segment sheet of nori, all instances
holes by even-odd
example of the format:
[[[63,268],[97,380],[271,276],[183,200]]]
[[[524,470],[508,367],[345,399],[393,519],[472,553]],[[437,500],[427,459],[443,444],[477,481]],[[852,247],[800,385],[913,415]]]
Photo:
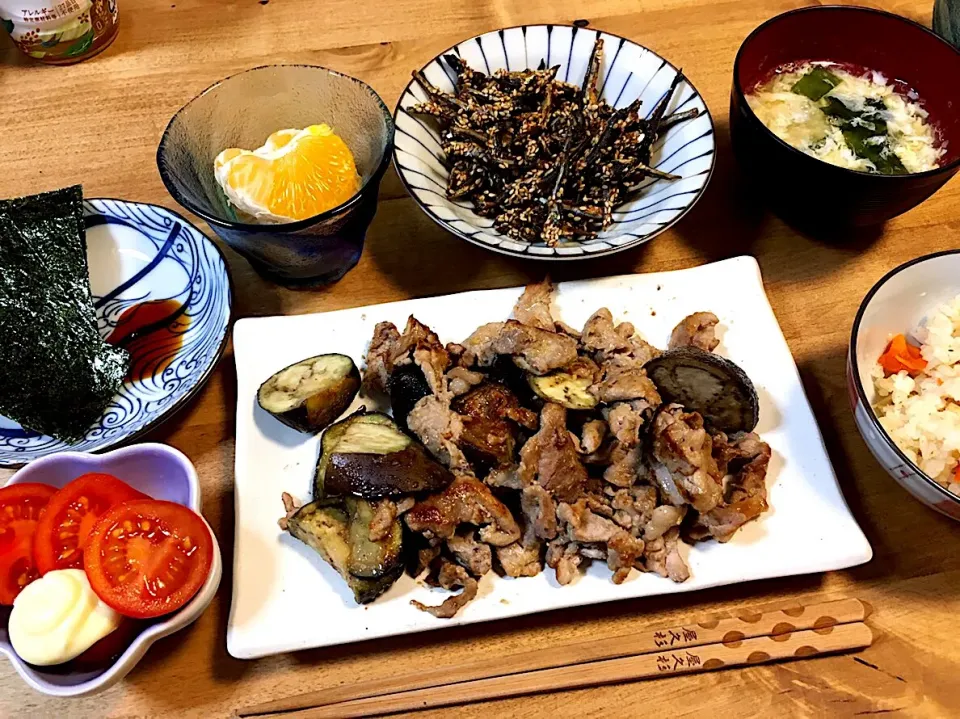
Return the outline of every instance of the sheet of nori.
[[[0,413],[27,428],[70,442],[82,439],[92,423],[99,418],[121,386],[129,366],[129,353],[106,343],[98,332],[89,282],[80,185],[33,196],[0,201]]]

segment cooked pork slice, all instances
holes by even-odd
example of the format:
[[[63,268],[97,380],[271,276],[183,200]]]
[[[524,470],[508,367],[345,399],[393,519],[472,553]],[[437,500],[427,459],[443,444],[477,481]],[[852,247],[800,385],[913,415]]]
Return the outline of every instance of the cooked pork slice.
[[[685,515],[686,511],[686,507],[679,507],[668,505],[660,505],[652,511],[649,521],[644,525],[643,536],[646,541],[651,541],[662,537],[664,533],[674,527],[679,526]]]
[[[624,322],[615,326],[615,332],[629,344],[630,339],[635,335],[635,328],[633,324],[629,322]]]
[[[559,333],[565,334],[579,341],[581,338],[581,332],[561,321],[555,321],[554,326],[554,330]]]
[[[527,429],[535,431],[539,426],[539,421],[537,413],[524,407],[507,407],[504,411],[504,417]]]
[[[394,522],[398,515],[398,508],[396,504],[389,499],[383,499],[374,503],[374,513],[369,525],[369,540],[372,542],[378,542],[390,535]]]
[[[475,359],[466,349],[463,345],[456,343],[447,343],[445,348],[450,358],[451,366],[458,367],[462,367],[468,369],[473,365]]]
[[[589,508],[586,498],[582,498],[571,504],[561,502],[557,509],[557,517],[566,524],[565,531],[569,539],[579,542],[594,543],[605,543],[618,532],[622,530],[611,520],[597,514]]]
[[[523,484],[519,475],[519,467],[515,465],[492,468],[484,480],[486,484],[492,487],[496,487],[517,490],[522,490]]]
[[[566,411],[562,406],[552,403],[546,403],[541,412],[539,431],[527,441],[521,449],[519,475],[524,486],[536,481],[558,499],[565,501],[575,500],[582,492],[587,478],[586,470],[580,461],[574,441],[566,427]]]
[[[459,396],[468,393],[473,387],[482,383],[487,378],[481,373],[472,371],[460,366],[455,366],[447,372],[448,386],[450,393],[455,396]]]
[[[661,399],[656,386],[648,376],[641,363],[629,354],[615,354],[601,362],[602,376],[599,382],[591,387],[591,391],[601,402],[608,403],[627,400],[640,399],[644,400],[654,407],[660,405]]]
[[[450,362],[449,356],[435,333],[410,315],[402,335],[391,322],[381,322],[376,325],[366,359],[366,377],[367,389],[387,392],[389,379],[395,367],[408,363],[412,360],[421,368],[429,386],[434,393],[441,394],[446,391],[443,375]]]
[[[607,424],[601,420],[590,420],[585,422],[581,431],[580,448],[581,454],[593,454],[599,450],[606,435],[607,428]]]
[[[703,539],[711,536],[726,543],[747,522],[756,518],[768,508],[766,497],[766,475],[771,455],[770,447],[751,432],[735,436],[731,450],[738,455],[729,462],[729,469],[735,473],[727,479],[722,503],[708,512],[701,513],[689,530],[689,539]]]
[[[668,345],[670,349],[687,346],[693,346],[708,352],[712,351],[719,345],[719,340],[715,335],[715,330],[719,320],[716,315],[711,312],[696,312],[684,318],[674,329]]]
[[[672,404],[660,410],[654,419],[652,450],[656,478],[663,492],[672,499],[676,489],[697,511],[706,512],[717,506],[722,498],[719,470],[712,454],[712,439],[704,428],[702,417],[696,413],[686,413],[680,405]],[[670,480],[675,484],[675,488],[669,486]],[[666,474],[660,466],[666,469]]]
[[[543,567],[540,557],[542,545],[539,541],[527,546],[525,546],[519,542],[503,547],[496,547],[496,553],[497,559],[507,576],[514,577],[530,577],[535,576],[541,572]]]
[[[376,391],[387,393],[388,382],[393,369],[393,356],[400,339],[400,334],[395,325],[389,322],[381,322],[376,325],[373,337],[366,356],[366,367],[364,375],[364,382],[368,391]]]
[[[655,540],[646,542],[643,559],[643,564],[646,571],[651,571],[668,578],[678,583],[685,581],[689,578],[689,570],[687,566],[679,552],[679,528],[673,527]]]
[[[422,533],[428,538],[437,537],[448,539],[454,535],[457,527],[464,523],[480,526],[479,535],[482,541],[495,546],[504,546],[518,540],[522,534],[520,528],[507,507],[494,496],[486,485],[471,476],[459,475],[444,491],[432,495],[417,504],[403,516],[410,530]]]
[[[513,309],[514,318],[522,324],[544,330],[554,331],[555,325],[550,309],[555,288],[549,278],[545,278],[541,283],[527,285]]]
[[[459,443],[469,459],[487,466],[500,466],[512,463],[515,457],[515,448],[519,433],[516,418],[528,423],[536,420],[536,415],[521,407],[517,398],[505,385],[497,382],[484,382],[453,402],[452,407],[460,416],[463,428]]]
[[[470,467],[469,462],[459,447],[459,443],[464,430],[462,418],[449,407],[449,399],[443,399],[429,395],[420,399],[407,416],[408,427],[420,440],[435,457],[452,469],[468,471]]]
[[[459,564],[468,569],[471,574],[478,577],[482,576],[492,569],[492,553],[490,545],[478,541],[474,531],[464,534],[456,534],[445,541],[447,546]]]
[[[401,354],[394,358],[394,363],[401,361],[405,353],[410,351],[407,346],[413,350],[412,354],[414,362],[420,367],[430,388],[436,395],[441,396],[446,392],[446,384],[444,380],[444,374],[451,363],[449,355],[436,334],[428,327],[417,320],[411,315],[408,319],[407,324],[401,337],[398,349]]]
[[[624,530],[620,530],[606,544],[607,565],[614,572],[612,580],[616,584],[620,584],[626,580],[631,570],[642,557],[645,545],[643,540],[634,537]]]
[[[416,499],[410,495],[396,501],[396,514],[398,517],[410,510],[416,503]]]
[[[652,414],[651,407],[645,400],[633,400],[629,402],[617,402],[604,412],[610,431],[620,444],[627,448],[636,447],[640,442],[640,430],[649,415]]]
[[[637,480],[643,454],[641,446],[635,446],[630,448],[619,442],[613,448],[610,456],[611,464],[605,470],[603,476],[604,480],[619,487],[628,487],[634,484]]]
[[[577,359],[577,342],[574,338],[551,331],[530,327],[514,320],[509,320],[504,323],[492,323],[481,326],[462,344],[476,356],[477,363],[481,366],[491,366],[499,355],[510,355],[517,366],[536,375],[542,375],[570,364]]]
[[[641,367],[654,358],[660,355],[661,351],[637,335],[635,335],[629,339],[630,344],[629,356]]]
[[[546,556],[547,565],[554,569],[557,582],[561,585],[568,585],[580,574],[578,569],[583,559],[578,552],[578,545],[574,542],[568,543],[566,539],[559,538],[548,545]]]
[[[476,597],[478,590],[478,582],[473,578],[469,576],[464,568],[446,560],[439,573],[438,580],[441,587],[445,589],[463,588],[460,594],[449,597],[439,606],[431,607],[423,604],[415,600],[411,600],[411,604],[422,611],[429,613],[438,618],[452,618],[458,613],[460,609]]]
[[[438,543],[434,546],[423,547],[418,550],[416,558],[416,565],[413,569],[412,574],[415,579],[419,581],[424,581],[433,585],[437,585],[435,578],[433,569],[439,570],[439,558],[442,551],[442,545]]]
[[[521,507],[526,520],[526,529],[523,540],[524,546],[531,546],[537,544],[536,539],[553,540],[557,534],[557,524],[556,505],[551,494],[539,484],[531,484],[523,488],[521,499]]]
[[[722,475],[738,472],[745,463],[761,455],[770,453],[769,446],[761,440],[756,433],[738,433],[729,437],[723,433],[718,433],[713,436],[713,455],[718,465],[719,470]]]
[[[657,504],[657,492],[654,487],[647,485],[634,485],[625,489],[609,486],[605,488],[604,492],[610,499],[610,507],[614,510],[613,519],[618,525],[631,532],[632,536],[641,536],[644,527],[651,517]]]
[[[584,326],[581,336],[582,345],[587,351],[592,352],[610,354],[627,351],[630,347],[629,340],[616,331],[611,312],[606,308],[600,308],[589,318]]]

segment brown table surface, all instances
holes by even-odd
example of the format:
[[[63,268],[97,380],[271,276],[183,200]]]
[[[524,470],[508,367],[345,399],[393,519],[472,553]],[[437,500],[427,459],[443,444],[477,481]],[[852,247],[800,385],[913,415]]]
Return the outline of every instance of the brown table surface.
[[[861,716],[898,712],[910,717],[947,716],[960,709],[960,632],[960,554],[957,550],[957,525],[912,500],[873,460],[854,426],[845,389],[844,365],[852,319],[863,296],[886,270],[921,254],[955,247],[960,225],[960,181],[955,180],[927,202],[879,230],[852,235],[846,246],[829,246],[798,234],[759,207],[736,173],[729,143],[727,110],[733,60],[740,42],[759,22],[804,3],[778,0],[477,0],[471,3],[441,0],[120,0],[121,30],[115,44],[95,60],[66,68],[44,67],[21,58],[5,37],[0,45],[0,197],[17,196],[81,182],[88,197],[107,196],[157,203],[179,210],[161,183],[155,164],[156,143],[173,112],[217,79],[257,65],[280,62],[324,65],[364,79],[393,107],[412,70],[459,40],[493,29],[525,23],[590,21],[591,25],[636,40],[683,67],[705,98],[717,124],[718,168],[704,199],[679,226],[638,249],[611,258],[549,266],[556,280],[677,269],[747,253],[758,258],[772,304],[798,365],[847,500],[875,549],[873,562],[852,570],[733,586],[684,595],[628,601],[254,661],[238,661],[226,654],[225,635],[232,581],[235,368],[230,349],[202,393],[179,415],[144,439],[170,443],[195,461],[202,484],[204,510],[223,547],[225,571],[218,597],[196,625],[156,644],[124,682],[99,696],[71,701],[45,698],[26,687],[6,662],[0,662],[0,716],[227,716],[238,707],[313,689],[483,656],[577,638],[615,636],[632,628],[748,606],[824,597],[857,596],[873,604],[877,642],[860,656],[841,656],[481,704],[459,710],[459,716],[637,716],[651,712],[681,716]],[[235,283],[235,317],[316,312],[471,289],[513,286],[541,278],[546,265],[504,258],[465,243],[435,226],[404,192],[391,168],[382,186],[381,202],[358,267],[332,288],[290,292],[263,281],[235,252],[225,250]],[[929,24],[932,0],[906,0],[878,5]]]

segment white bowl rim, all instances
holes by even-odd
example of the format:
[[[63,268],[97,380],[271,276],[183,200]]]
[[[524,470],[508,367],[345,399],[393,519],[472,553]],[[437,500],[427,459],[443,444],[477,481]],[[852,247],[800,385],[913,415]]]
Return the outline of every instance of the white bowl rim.
[[[456,229],[426,206],[413,191],[405,176],[397,156],[398,149],[395,142],[392,151],[392,165],[406,192],[429,218],[441,228],[474,245],[506,256],[531,260],[566,262],[604,257],[639,247],[676,225],[689,213],[705,194],[715,172],[717,163],[716,128],[712,114],[702,94],[684,72],[683,79],[701,100],[710,124],[714,147],[709,170],[703,184],[697,193],[679,214],[668,223],[649,233],[630,242],[601,251],[574,255],[539,255],[523,253],[484,243]],[[681,73],[680,69],[664,57],[648,47],[621,35],[575,21],[570,23],[542,23],[518,24],[490,30],[463,39],[434,56],[417,70],[422,71],[460,45],[493,33],[502,33],[508,30],[518,29],[563,27],[578,30],[588,30],[633,44],[660,59],[676,73]],[[416,80],[411,78],[399,95],[392,117],[395,127],[398,115],[403,109],[400,103]]]
[[[198,477],[193,463],[180,450],[161,443],[140,443],[101,453],[83,452],[60,452],[37,459],[25,466],[8,479],[4,486],[8,486],[19,474],[32,472],[35,467],[69,458],[84,458],[100,462],[113,455],[131,454],[143,449],[149,449],[167,454],[181,462],[186,470],[190,492],[189,507],[199,515],[210,532],[214,550],[210,571],[204,584],[193,598],[182,608],[167,619],[143,630],[109,668],[100,675],[78,684],[69,686],[53,684],[36,676],[33,670],[12,649],[0,644],[0,653],[6,656],[22,679],[32,688],[46,695],[64,698],[86,696],[101,692],[119,681],[134,668],[150,647],[159,639],[179,631],[198,619],[213,600],[222,578],[222,557],[216,536],[201,512],[201,495]]]
[[[877,293],[892,277],[909,268],[927,261],[935,260],[941,257],[960,254],[960,249],[955,250],[946,250],[921,256],[908,261],[890,270],[875,283],[863,299],[854,320],[851,331],[850,345],[848,350],[851,378],[859,401],[867,411],[866,413],[872,426],[890,449],[896,454],[900,461],[945,498],[956,504],[960,504],[960,497],[950,492],[930,477],[905,455],[881,425],[861,383],[856,351],[860,325],[867,307]]]

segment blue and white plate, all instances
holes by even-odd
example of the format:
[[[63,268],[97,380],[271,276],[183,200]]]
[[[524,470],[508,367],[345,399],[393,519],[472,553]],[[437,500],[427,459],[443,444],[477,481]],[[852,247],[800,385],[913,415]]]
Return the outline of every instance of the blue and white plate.
[[[654,145],[653,166],[682,177],[674,181],[651,180],[639,195],[616,209],[612,225],[595,239],[552,247],[542,243],[528,243],[509,238],[493,229],[493,220],[475,215],[469,203],[448,200],[445,193],[448,170],[444,167],[438,129],[430,120],[409,114],[406,109],[427,99],[424,90],[413,80],[402,94],[395,113],[396,128],[394,161],[398,174],[413,198],[435,222],[463,239],[502,254],[548,260],[565,260],[616,253],[647,241],[677,222],[699,199],[711,177],[716,156],[713,121],[701,96],[686,78],[679,85],[666,113],[700,108],[701,116],[670,128]],[[438,89],[453,92],[456,75],[442,58],[449,53],[457,54],[472,68],[490,73],[500,69],[519,70],[536,68],[542,60],[549,66],[559,65],[558,79],[581,85],[598,31],[576,26],[536,25],[493,31],[461,43],[442,53],[421,70]],[[617,109],[628,105],[639,97],[647,114],[667,91],[678,69],[647,48],[609,33],[600,33],[604,43],[599,85],[604,99]]]
[[[215,244],[182,217],[160,206],[110,199],[84,200],[87,250],[91,285],[100,333],[108,338],[121,314],[133,305],[156,300],[176,300],[184,308],[177,325],[185,328],[179,348],[166,355],[151,356],[150,361],[163,370],[143,380],[127,381],[82,441],[71,445],[28,430],[0,415],[0,466],[15,467],[60,451],[99,451],[133,439],[156,426],[186,403],[201,388],[222,355],[227,342],[232,300],[230,278],[224,257]]]

